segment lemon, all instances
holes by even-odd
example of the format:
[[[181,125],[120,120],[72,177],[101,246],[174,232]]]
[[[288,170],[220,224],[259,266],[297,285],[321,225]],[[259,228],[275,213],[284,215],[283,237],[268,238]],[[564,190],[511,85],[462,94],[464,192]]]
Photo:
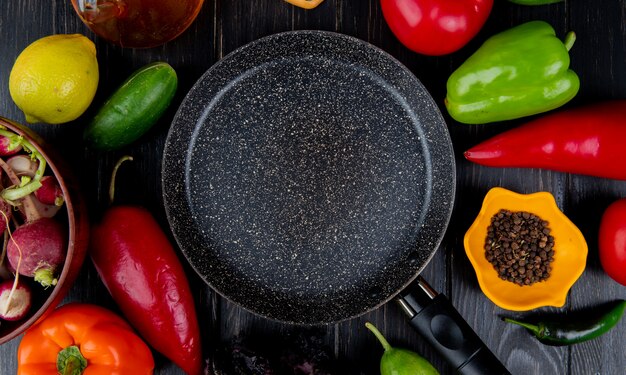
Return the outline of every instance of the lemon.
[[[12,99],[25,115],[26,121],[30,123],[41,122],[52,124],[58,124],[71,121],[79,117],[88,107],[93,99],[98,85],[99,75],[95,44],[84,36],[79,34],[56,34],[38,39],[23,50],[16,60],[9,77],[9,88]]]

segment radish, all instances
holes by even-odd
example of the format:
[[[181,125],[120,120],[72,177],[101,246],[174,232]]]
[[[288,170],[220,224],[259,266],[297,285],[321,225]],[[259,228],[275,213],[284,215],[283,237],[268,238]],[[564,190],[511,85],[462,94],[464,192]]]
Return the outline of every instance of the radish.
[[[57,269],[65,261],[66,248],[65,233],[63,227],[55,220],[48,218],[42,218],[25,224],[17,228],[13,233],[7,247],[7,257],[11,266],[20,274],[28,277],[32,277],[44,287],[56,285],[57,281],[55,274]]]
[[[34,177],[37,171],[39,166],[38,162],[31,159],[28,155],[21,154],[13,156],[6,161],[7,165],[14,171],[17,176],[23,176]]]
[[[32,198],[30,203],[32,203],[32,209],[31,216],[35,214],[35,220],[42,217],[51,218],[55,216],[62,207],[54,204],[48,205],[50,204],[44,204],[40,202],[37,198],[33,198],[29,196],[28,198]],[[33,221],[33,219],[26,218],[27,221]],[[25,198],[24,202],[27,200]]]
[[[43,217],[52,217],[45,214],[44,209],[41,204],[38,205],[35,198],[32,194],[28,193],[21,198],[21,205],[18,205],[19,209],[25,217],[26,222],[31,222]],[[11,183],[15,185],[20,185],[21,181],[20,179],[13,170],[4,160],[0,158],[0,167],[6,174]],[[10,195],[16,191],[9,189],[5,189],[0,192],[0,199],[4,202],[13,205],[17,203],[5,197],[8,190]]]
[[[30,310],[32,303],[32,296],[31,289],[24,283],[18,281],[14,290],[14,280],[7,280],[7,281],[0,283],[0,318],[9,321],[15,321],[23,319]]]
[[[10,138],[6,136],[0,135],[0,156],[7,156],[12,155],[22,150],[22,147],[19,142],[15,142]]]
[[[35,195],[40,202],[46,205],[52,205],[59,206],[63,205],[64,200],[63,193],[56,179],[52,176],[44,176],[40,181],[42,185],[40,188],[35,191]]]

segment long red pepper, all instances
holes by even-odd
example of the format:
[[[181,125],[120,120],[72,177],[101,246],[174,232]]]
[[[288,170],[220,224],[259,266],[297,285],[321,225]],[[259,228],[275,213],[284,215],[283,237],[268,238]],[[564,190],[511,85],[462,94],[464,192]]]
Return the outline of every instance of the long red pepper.
[[[497,167],[517,167],[540,168],[614,179],[626,180],[626,99],[595,104],[557,112],[543,116],[523,125],[495,136],[469,149],[464,154],[468,160],[483,165]]]
[[[108,209],[99,225],[93,227],[90,250],[93,262],[105,285],[129,322],[152,347],[170,359],[189,375],[201,375],[203,366],[200,333],[192,294],[184,270],[167,237],[151,214],[144,208],[132,206],[115,206]]]

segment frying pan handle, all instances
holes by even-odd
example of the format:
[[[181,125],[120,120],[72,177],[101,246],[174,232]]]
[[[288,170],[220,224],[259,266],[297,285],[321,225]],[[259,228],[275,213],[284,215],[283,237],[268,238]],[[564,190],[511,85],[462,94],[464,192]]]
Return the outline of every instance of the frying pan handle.
[[[459,374],[468,375],[511,375],[508,370],[488,348],[443,294],[439,294],[433,289],[420,277],[417,282],[418,287],[408,291],[405,290],[398,300],[403,309],[410,319],[410,323],[439,353],[445,359],[452,365]]]

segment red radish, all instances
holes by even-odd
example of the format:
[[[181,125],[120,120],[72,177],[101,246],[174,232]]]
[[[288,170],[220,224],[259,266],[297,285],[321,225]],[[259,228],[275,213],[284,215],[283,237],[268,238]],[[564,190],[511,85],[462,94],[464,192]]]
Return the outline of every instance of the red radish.
[[[35,197],[35,198],[31,200],[32,206],[33,211],[37,218],[45,217],[46,218],[53,218],[62,207],[63,206],[58,206],[54,204],[51,205],[42,203]],[[31,198],[33,197],[28,197]]]
[[[4,136],[0,136],[0,156],[7,156],[12,155],[22,150],[22,146],[18,143],[12,143],[11,139],[8,137]]]
[[[32,160],[30,156],[22,154],[13,156],[6,161],[7,165],[12,169],[17,176],[23,176],[34,177],[37,171],[39,166],[37,160]]]
[[[7,280],[7,281],[0,283],[0,318],[9,321],[15,321],[23,319],[30,310],[32,303],[32,295],[30,287],[26,284],[21,282],[18,282],[15,290],[13,290],[14,280]]]
[[[44,176],[40,181],[42,185],[40,188],[35,191],[35,195],[40,202],[46,205],[54,205],[59,206],[63,205],[64,200],[63,193],[59,185],[56,180],[53,176]]]
[[[66,235],[62,226],[55,220],[48,218],[41,218],[37,220],[23,225],[17,228],[13,233],[7,247],[7,257],[11,265],[20,274],[25,276],[32,277],[44,287],[48,287],[57,283],[55,275],[56,269],[64,263],[66,252]]]

